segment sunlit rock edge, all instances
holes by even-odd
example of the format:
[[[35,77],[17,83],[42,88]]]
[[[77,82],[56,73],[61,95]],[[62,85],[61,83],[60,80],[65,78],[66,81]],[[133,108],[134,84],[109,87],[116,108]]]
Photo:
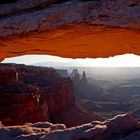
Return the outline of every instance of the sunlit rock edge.
[[[63,124],[52,124],[48,122],[40,122],[32,124],[33,123],[27,123],[21,126],[3,126],[1,123],[0,130],[0,139],[3,140],[53,140],[82,140],[80,139],[89,140],[93,139],[96,140],[139,140],[140,136],[140,123],[134,119],[131,115],[127,114],[124,114],[116,116],[114,118],[107,120],[103,122],[98,121],[94,121],[90,123],[84,124],[79,126],[68,128]]]

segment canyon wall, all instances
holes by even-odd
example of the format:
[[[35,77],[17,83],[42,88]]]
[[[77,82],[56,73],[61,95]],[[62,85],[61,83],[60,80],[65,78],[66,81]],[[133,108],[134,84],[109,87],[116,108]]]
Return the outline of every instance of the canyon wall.
[[[45,116],[45,120],[43,117],[43,115],[40,115],[41,110],[39,102],[40,98],[37,97],[39,97],[39,93],[36,87],[20,82],[11,82],[5,85],[0,85],[0,119],[5,125],[9,125],[22,124],[26,122],[36,122],[40,120],[44,121],[44,120],[48,121],[48,112]]]
[[[17,82],[18,80],[18,74],[16,70],[17,69],[12,68],[8,69],[7,67],[7,69],[0,67],[0,84],[4,84],[2,85],[14,82]]]
[[[0,64],[0,69],[1,69],[0,73],[1,77],[0,82],[5,84],[0,84],[0,119],[3,123],[7,125],[22,124],[28,122],[48,121],[52,122],[57,123],[57,122],[64,123],[68,126],[73,126],[81,124],[99,118],[91,114],[81,108],[76,104],[75,99],[73,92],[73,84],[70,78],[66,78],[62,77],[56,70],[52,68],[38,67],[21,65],[11,64]],[[78,119],[75,117],[80,116]],[[18,80],[16,79],[18,74]]]

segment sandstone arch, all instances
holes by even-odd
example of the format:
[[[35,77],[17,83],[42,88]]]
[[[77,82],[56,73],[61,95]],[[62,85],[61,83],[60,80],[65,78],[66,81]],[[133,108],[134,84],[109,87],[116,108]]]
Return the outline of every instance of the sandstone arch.
[[[92,57],[90,58],[99,57],[107,57],[120,54],[128,53],[132,53],[140,55],[140,2],[136,0],[121,0],[113,1],[109,0],[91,1],[72,0],[66,1],[52,0],[32,1],[26,0],[26,2],[22,0],[18,0],[16,3],[4,5],[0,5],[0,61],[7,57],[17,56],[25,54],[44,54],[55,55],[64,57],[79,58]]]

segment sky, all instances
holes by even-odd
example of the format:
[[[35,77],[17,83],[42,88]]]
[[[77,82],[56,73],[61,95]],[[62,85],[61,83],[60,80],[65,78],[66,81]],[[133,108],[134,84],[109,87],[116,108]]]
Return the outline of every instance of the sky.
[[[3,61],[2,63],[14,63],[30,65],[38,65],[51,67],[64,66],[70,66],[87,67],[140,67],[140,56],[139,56],[132,54],[126,54],[122,55],[118,55],[113,57],[105,58],[99,58],[93,59],[89,58],[83,59],[72,59],[59,57],[55,56],[43,55],[25,55],[17,57],[8,58]]]

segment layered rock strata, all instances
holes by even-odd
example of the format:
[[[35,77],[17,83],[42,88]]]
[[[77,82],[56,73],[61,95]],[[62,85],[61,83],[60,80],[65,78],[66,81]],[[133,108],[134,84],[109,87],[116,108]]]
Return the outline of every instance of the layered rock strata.
[[[70,78],[63,78],[55,69],[51,68],[47,68],[30,66],[11,64],[0,64],[0,84],[0,99],[0,120],[6,125],[13,125],[22,124],[28,122],[48,121],[56,123],[64,123],[68,127],[82,124],[88,122],[92,120],[101,119],[101,118],[88,112],[84,110],[76,104],[75,99],[73,92],[73,84]]]

